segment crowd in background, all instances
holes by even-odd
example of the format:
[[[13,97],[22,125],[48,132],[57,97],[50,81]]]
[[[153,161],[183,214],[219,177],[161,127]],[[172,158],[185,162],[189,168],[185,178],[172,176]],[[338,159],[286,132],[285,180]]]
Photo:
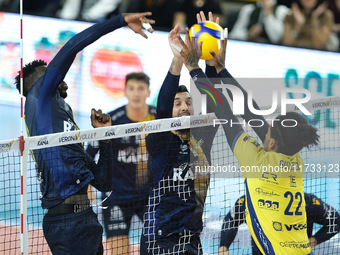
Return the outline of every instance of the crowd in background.
[[[99,22],[116,15],[120,12],[140,12],[149,11],[153,13],[152,17],[158,23],[153,27],[158,30],[169,31],[173,28],[175,24],[180,24],[182,28],[189,27],[196,23],[195,14],[202,10],[206,13],[211,10],[216,17],[220,17],[221,25],[229,29],[231,39],[274,44],[330,51],[339,51],[340,31],[340,0],[260,0],[254,1],[248,0],[46,0],[42,1],[36,0],[24,0],[24,13],[34,15],[92,22]],[[20,0],[0,0],[0,11],[19,13]]]

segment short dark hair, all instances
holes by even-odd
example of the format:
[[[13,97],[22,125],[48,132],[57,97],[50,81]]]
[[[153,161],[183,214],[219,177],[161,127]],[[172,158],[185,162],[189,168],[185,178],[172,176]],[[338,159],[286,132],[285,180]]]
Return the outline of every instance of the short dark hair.
[[[125,87],[127,83],[127,82],[132,79],[135,79],[143,82],[147,84],[149,88],[150,83],[150,79],[148,75],[147,75],[143,72],[132,72],[134,73],[130,73],[126,75],[125,80]]]
[[[177,92],[177,93],[188,92],[190,94],[186,86],[184,85],[179,85]]]
[[[23,67],[23,95],[26,97],[28,93],[28,92],[36,80],[32,80],[33,76],[32,73],[33,75],[36,71],[36,68],[40,66],[46,66],[47,64],[45,61],[41,60],[35,60],[27,64]],[[20,77],[21,73],[19,70],[18,73],[16,77],[15,78],[15,83],[14,83],[19,92],[20,93],[21,93],[20,88]]]
[[[275,139],[277,143],[278,148],[277,152],[290,156],[295,154],[305,147],[309,148],[312,145],[318,145],[319,141],[319,136],[317,133],[317,129],[308,123],[306,118],[299,114],[294,112],[287,112],[287,115],[280,115],[275,119],[280,121],[274,121],[273,125],[271,129],[271,138]],[[288,127],[288,122],[284,127],[282,121],[293,122],[288,120],[294,120],[297,125],[293,127],[292,126]]]

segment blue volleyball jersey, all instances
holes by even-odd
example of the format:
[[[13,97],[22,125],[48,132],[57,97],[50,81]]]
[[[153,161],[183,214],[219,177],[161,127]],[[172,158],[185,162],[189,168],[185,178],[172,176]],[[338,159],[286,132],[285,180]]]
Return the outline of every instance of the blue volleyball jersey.
[[[165,132],[163,133],[149,134],[146,138],[146,143],[149,155],[149,159],[148,163],[154,177],[154,181],[155,185],[151,191],[149,197],[147,212],[145,215],[144,230],[144,235],[150,240],[164,237],[170,234],[183,233],[186,231],[200,233],[202,229],[202,217],[205,199],[210,179],[210,174],[200,174],[194,170],[197,165],[198,156],[191,148],[190,143],[194,143],[195,139],[184,140],[171,132]],[[201,139],[199,143],[205,156],[210,152],[211,141],[204,141]]]
[[[63,80],[78,52],[104,35],[126,24],[123,17],[120,15],[105,22],[96,24],[71,38],[60,50],[49,64],[44,75],[38,79],[29,92],[26,98],[25,109],[25,119],[29,135],[34,136],[77,130],[78,128],[74,120],[72,111],[70,107],[60,95],[57,89],[59,85]],[[34,156],[37,163],[38,179],[40,183],[42,206],[44,208],[49,208],[58,204],[87,185],[91,180],[94,187],[103,190],[107,190],[107,187],[102,187],[93,181],[96,174],[94,167],[93,162],[89,161],[82,145],[78,143],[63,146],[34,150]],[[108,145],[103,145],[103,150],[108,151]],[[72,137],[65,135],[64,140],[72,139]]]
[[[147,167],[147,161],[148,157],[147,153],[141,153],[145,147],[145,140],[144,135],[132,135],[119,138],[112,139],[113,164],[111,169],[112,173],[113,188],[112,192],[111,199],[121,202],[132,199],[136,200],[148,197],[148,193],[151,183],[151,176]],[[111,117],[113,127],[114,126],[123,124],[136,123],[127,117],[126,108],[124,105],[108,113]],[[87,151],[93,158],[99,150],[98,143],[94,142],[88,146]],[[140,122],[154,120],[156,116],[156,108],[152,106],[149,106],[149,112],[147,117]],[[142,173],[138,173],[138,169],[142,162],[144,162],[142,165],[143,169]]]
[[[154,185],[150,192],[148,202],[147,210],[144,216],[143,235],[149,240],[157,240],[172,234],[187,233],[200,233],[202,230],[202,217],[205,201],[210,179],[209,173],[204,173],[195,171],[195,167],[209,164],[211,146],[216,132],[216,128],[204,127],[190,130],[191,136],[189,140],[184,140],[172,132],[153,133],[146,136],[146,145],[149,155],[148,165],[154,179]],[[171,117],[174,98],[178,88],[179,77],[168,73],[163,83],[159,96],[157,106],[157,119]]]

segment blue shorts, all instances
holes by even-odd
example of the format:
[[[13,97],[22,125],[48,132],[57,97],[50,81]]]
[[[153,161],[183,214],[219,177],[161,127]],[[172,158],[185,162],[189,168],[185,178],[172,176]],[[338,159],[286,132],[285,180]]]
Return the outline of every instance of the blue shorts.
[[[155,240],[149,240],[142,234],[141,240],[140,251],[140,255],[158,255],[165,254],[188,255],[203,255],[203,252],[200,240],[200,235],[197,233],[190,233],[186,234],[172,234],[168,236]]]
[[[131,223],[131,218],[132,220],[133,215],[137,215],[142,222],[143,220],[143,216],[145,212],[148,200],[147,198],[138,200],[126,201],[120,201],[118,202],[110,197],[101,205],[106,208],[102,210],[106,237],[108,238],[118,236],[128,236]]]
[[[93,212],[92,207],[81,212],[62,215],[58,216],[48,217],[45,216],[43,220],[43,229],[45,238],[51,250],[54,255],[75,254],[102,255],[103,251],[102,239],[103,229],[98,220],[97,215]]]

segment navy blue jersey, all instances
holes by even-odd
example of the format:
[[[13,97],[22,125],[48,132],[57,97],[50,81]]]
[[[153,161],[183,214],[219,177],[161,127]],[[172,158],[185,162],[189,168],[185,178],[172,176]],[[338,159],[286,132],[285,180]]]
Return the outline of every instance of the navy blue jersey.
[[[148,170],[139,174],[138,172],[139,162],[145,162],[142,168],[147,168],[147,153],[141,153],[143,147],[145,147],[145,141],[143,136],[132,135],[120,138],[112,139],[113,164],[111,169],[112,173],[113,189],[112,199],[122,202],[133,199],[138,200],[143,198],[147,198],[151,177]],[[108,113],[111,117],[113,126],[117,125],[135,123],[127,117],[126,108],[124,105]],[[93,158],[99,150],[98,143],[93,143],[88,146],[87,151]],[[149,113],[147,118],[141,121],[154,120],[156,115],[156,108],[152,106],[149,106]]]
[[[314,195],[309,193],[304,193],[305,203],[306,201],[307,226],[307,230],[308,238],[312,237],[316,238],[318,244],[328,240],[340,231],[340,216],[338,212],[333,208]],[[236,202],[233,208],[225,217],[223,221],[222,229],[221,233],[220,246],[224,246],[228,248],[234,240],[237,234],[238,228],[241,224],[246,223],[245,216],[245,196],[241,196]],[[320,229],[313,235],[313,227],[314,223],[322,225],[322,228]],[[253,241],[252,242],[253,254],[261,254]]]
[[[25,117],[26,123],[30,136],[35,136],[68,131],[72,131],[78,129],[74,120],[72,111],[70,107],[59,94],[57,87],[63,80],[78,52],[104,35],[126,24],[123,18],[120,14],[119,16],[105,22],[96,24],[71,38],[60,50],[47,67],[45,74],[38,79],[29,92],[26,98],[25,111]],[[88,158],[81,144],[71,144],[69,145],[43,149],[34,151],[34,156],[37,163],[38,178],[40,182],[42,197],[42,208],[49,208],[62,202],[64,199],[77,192],[91,181],[96,188],[107,191],[107,187],[102,187],[93,181],[96,174],[96,169],[89,169],[89,164]],[[65,140],[73,138],[66,135]],[[90,166],[94,167],[93,162],[90,162]]]
[[[202,229],[202,217],[206,195],[210,179],[210,174],[196,173],[195,168],[204,157],[209,165],[211,144],[215,135],[216,129],[211,130],[208,128],[196,128],[190,131],[192,136],[189,140],[184,140],[172,132],[166,132],[149,134],[146,138],[146,145],[149,155],[148,163],[154,179],[154,186],[150,192],[148,206],[144,221],[143,235],[150,240],[155,240],[172,234],[189,232],[200,233]],[[168,73],[164,81],[159,95],[157,107],[157,119],[172,117],[173,101],[178,88],[179,77]]]

